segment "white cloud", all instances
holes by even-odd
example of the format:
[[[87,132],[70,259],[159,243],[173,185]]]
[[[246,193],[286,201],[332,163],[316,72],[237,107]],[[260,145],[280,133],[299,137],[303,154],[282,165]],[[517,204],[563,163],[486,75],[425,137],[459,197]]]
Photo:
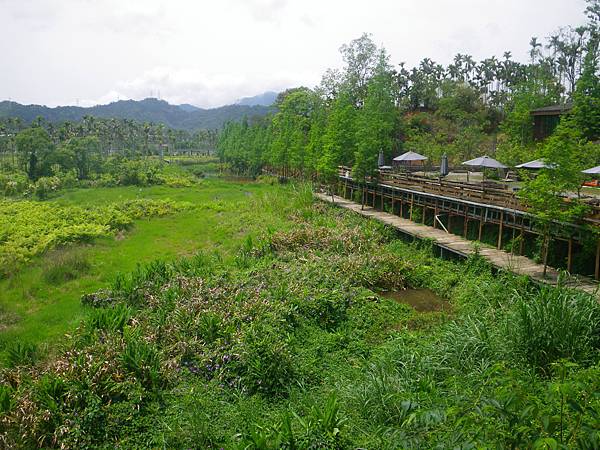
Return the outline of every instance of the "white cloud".
[[[416,65],[424,56],[446,65],[458,51],[481,59],[511,50],[516,59],[525,60],[530,36],[545,37],[560,26],[584,22],[585,0],[370,0],[205,0],[0,0],[0,53],[3,59],[0,74],[0,99],[11,97],[17,101],[47,104],[75,104],[77,99],[102,102],[118,98],[143,98],[160,90],[162,97],[170,101],[212,106],[231,102],[238,98],[297,85],[315,85],[328,67],[340,67],[339,46],[370,31],[376,43],[386,46],[393,63],[406,62],[408,66]]]
[[[79,103],[83,105],[103,104],[120,99],[141,99],[152,96],[161,98],[173,104],[190,103],[201,107],[210,108],[232,103],[241,98],[270,90],[280,91],[292,86],[300,85],[307,79],[311,78],[310,74],[297,73],[293,74],[281,72],[249,76],[239,73],[207,73],[199,69],[187,68],[173,70],[167,67],[157,67],[148,71],[139,77],[129,80],[117,82],[116,88],[96,99],[88,99]],[[316,84],[316,80],[311,80],[311,85]]]

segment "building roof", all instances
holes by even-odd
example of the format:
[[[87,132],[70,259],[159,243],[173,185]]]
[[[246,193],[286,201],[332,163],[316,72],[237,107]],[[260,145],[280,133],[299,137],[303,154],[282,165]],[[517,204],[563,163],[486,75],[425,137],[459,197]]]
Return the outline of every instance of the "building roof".
[[[572,109],[572,103],[563,103],[565,104],[552,105],[540,108],[535,109],[530,112],[531,115],[538,116],[556,115],[560,115]]]

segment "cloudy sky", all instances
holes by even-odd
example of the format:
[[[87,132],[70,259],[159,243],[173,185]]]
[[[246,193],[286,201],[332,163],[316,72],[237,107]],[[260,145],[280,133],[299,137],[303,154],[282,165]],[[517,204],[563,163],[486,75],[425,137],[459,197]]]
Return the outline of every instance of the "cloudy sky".
[[[374,41],[388,50],[393,63],[406,62],[410,67],[426,56],[446,65],[457,52],[472,54],[477,60],[511,50],[515,59],[526,61],[530,36],[545,37],[561,26],[584,23],[585,0],[169,0],[0,0],[0,99],[53,106],[71,104],[90,105],[128,98],[137,99],[158,95],[172,103],[190,103],[204,107],[214,107],[269,90],[277,90],[300,85],[315,86],[327,68],[342,66],[338,48],[365,32],[372,33]]]

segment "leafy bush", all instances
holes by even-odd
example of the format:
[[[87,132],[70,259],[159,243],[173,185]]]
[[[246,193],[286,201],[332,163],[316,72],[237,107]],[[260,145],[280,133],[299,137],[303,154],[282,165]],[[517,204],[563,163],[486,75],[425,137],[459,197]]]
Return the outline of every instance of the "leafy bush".
[[[138,381],[148,390],[155,391],[164,386],[165,382],[161,369],[161,360],[158,351],[151,345],[134,335],[131,335],[126,338],[126,345],[120,356],[120,360],[123,368],[135,376]]]
[[[34,183],[33,188],[33,193],[38,200],[44,200],[48,198],[51,194],[59,190],[61,186],[61,179],[55,176],[50,177],[41,177]]]
[[[27,366],[35,364],[38,358],[38,349],[36,345],[28,342],[16,341],[7,346],[6,350],[7,358],[7,365],[10,367]]]
[[[261,393],[267,395],[283,395],[286,391],[287,387],[296,376],[288,343],[273,328],[257,325],[249,327],[245,334],[239,350],[240,357],[238,370],[243,386],[251,393]]]
[[[12,172],[10,173],[0,173],[0,195],[7,196],[15,196],[24,193],[28,189],[29,185],[29,180],[26,174],[22,172]]]
[[[134,220],[144,217],[161,216],[191,208],[189,203],[141,199],[100,207],[91,207],[66,206],[50,202],[16,201],[0,200],[0,276],[5,276],[17,270],[19,266],[35,256],[62,244],[74,242],[88,242],[98,237],[106,236],[130,226]]]
[[[103,308],[99,308],[92,311],[86,320],[86,325],[92,330],[101,330],[109,332],[122,332],[132,315],[131,309],[124,305],[120,304],[113,307]]]
[[[551,364],[561,359],[566,359],[583,364],[588,364],[594,360],[600,347],[600,305],[596,298],[581,292],[560,288],[543,287],[538,292],[528,296],[518,295],[516,302],[516,310],[512,318],[514,343],[516,349],[522,357],[534,367],[547,374],[549,373]]]

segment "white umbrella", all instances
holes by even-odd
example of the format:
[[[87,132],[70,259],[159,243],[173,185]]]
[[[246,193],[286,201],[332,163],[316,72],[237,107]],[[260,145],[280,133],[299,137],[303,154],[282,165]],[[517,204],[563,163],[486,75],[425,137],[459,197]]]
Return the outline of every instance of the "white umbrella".
[[[582,171],[582,173],[587,174],[599,174],[600,172],[600,166],[598,166],[588,169]]]
[[[408,151],[408,152],[394,158],[393,161],[400,162],[421,161],[427,160],[429,158],[425,156],[412,151]]]
[[[461,163],[464,165],[476,167],[490,168],[503,169],[508,167],[505,165],[490,157],[486,155],[481,157],[480,157]]]
[[[520,164],[514,167],[517,167],[515,168],[534,169],[542,169],[544,168],[551,169],[556,167],[555,164],[548,164],[542,159],[539,159],[535,160]]]

